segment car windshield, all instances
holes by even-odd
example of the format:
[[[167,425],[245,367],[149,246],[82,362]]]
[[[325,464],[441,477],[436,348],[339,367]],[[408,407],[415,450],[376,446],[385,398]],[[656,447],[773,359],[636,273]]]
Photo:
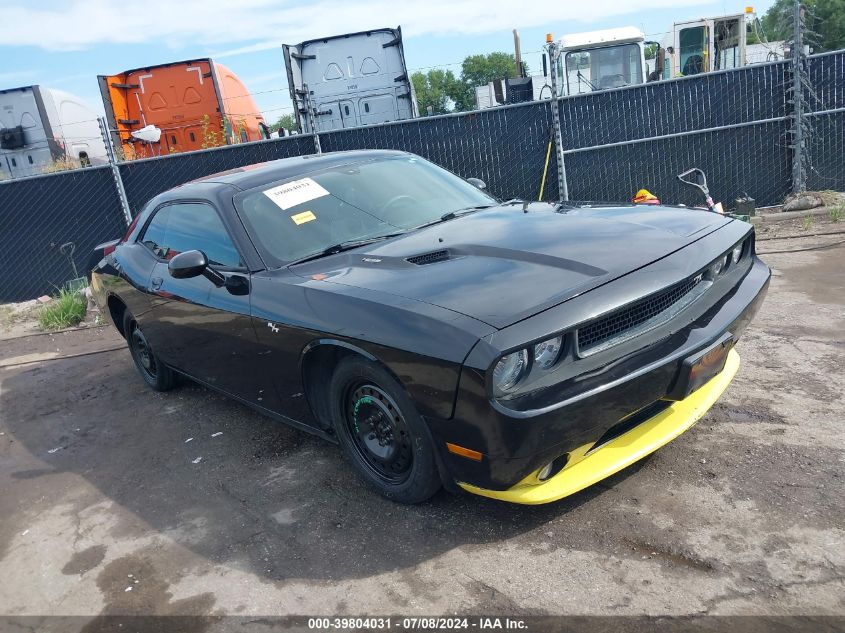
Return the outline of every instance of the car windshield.
[[[236,199],[237,210],[252,239],[260,249],[268,264],[276,267],[319,254],[334,246],[391,235],[450,218],[447,214],[496,204],[494,198],[453,174],[419,157],[402,156],[371,160],[335,167],[294,180],[252,191]]]

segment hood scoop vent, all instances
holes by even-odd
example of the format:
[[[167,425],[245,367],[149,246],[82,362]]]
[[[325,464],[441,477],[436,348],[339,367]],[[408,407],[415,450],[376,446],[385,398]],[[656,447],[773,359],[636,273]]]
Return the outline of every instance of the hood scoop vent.
[[[425,265],[449,259],[449,250],[442,250],[434,251],[406,258],[407,262],[417,265]]]

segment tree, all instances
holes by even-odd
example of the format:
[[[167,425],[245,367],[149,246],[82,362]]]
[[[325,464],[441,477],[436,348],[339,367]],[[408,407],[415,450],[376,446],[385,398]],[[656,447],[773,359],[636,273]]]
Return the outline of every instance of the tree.
[[[455,103],[455,108],[462,111],[471,110],[476,107],[475,98],[475,88],[489,83],[493,81],[518,76],[514,55],[509,53],[501,52],[494,52],[485,55],[481,54],[466,57],[462,63],[461,80],[454,86],[455,90],[450,96]]]
[[[282,116],[274,123],[269,126],[270,132],[275,132],[281,129],[285,129],[289,131],[297,131],[297,123],[293,114],[286,114]]]
[[[451,94],[455,92],[458,81],[451,70],[432,69],[425,73],[419,71],[412,74],[411,78],[419,107],[420,114],[424,116],[428,114],[428,107],[432,108],[432,114],[443,114],[452,110],[452,101]]]
[[[816,34],[808,34],[805,39],[811,46],[815,52],[824,52],[845,48],[845,0],[806,0],[802,3],[806,9],[806,28]],[[777,0],[760,20],[766,37],[769,41],[788,40],[792,38],[792,24],[794,5],[794,0]]]
[[[451,70],[434,69],[427,72],[416,72],[411,75],[421,115],[427,114],[427,108],[431,106],[433,114],[443,114],[453,110],[464,111],[476,109],[475,88],[495,81],[517,76],[514,54],[499,52],[495,52],[487,54],[479,54],[466,57],[462,63],[461,75],[458,79]],[[526,72],[529,68],[524,64]]]

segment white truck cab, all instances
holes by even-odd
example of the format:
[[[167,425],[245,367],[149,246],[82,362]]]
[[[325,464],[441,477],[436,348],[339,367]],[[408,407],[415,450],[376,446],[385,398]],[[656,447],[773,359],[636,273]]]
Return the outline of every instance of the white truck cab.
[[[572,95],[645,83],[647,79],[647,72],[645,60],[645,34],[636,27],[629,26],[620,28],[572,34],[561,37],[558,42],[560,52],[557,70],[561,96]]]
[[[747,8],[746,13],[699,19],[675,23],[672,30],[671,39],[664,42],[667,53],[663,79],[694,75],[714,71],[741,67],[747,64],[747,27],[746,16],[754,14]]]

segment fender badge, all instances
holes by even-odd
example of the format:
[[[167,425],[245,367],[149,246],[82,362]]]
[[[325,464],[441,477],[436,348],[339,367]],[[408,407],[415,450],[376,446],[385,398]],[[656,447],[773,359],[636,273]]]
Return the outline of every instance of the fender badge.
[[[378,263],[382,261],[381,259],[375,258],[363,257],[361,261],[373,263]]]
[[[275,325],[275,324],[271,322],[267,322],[268,329],[269,327],[273,333],[278,333],[279,331],[279,327]]]

